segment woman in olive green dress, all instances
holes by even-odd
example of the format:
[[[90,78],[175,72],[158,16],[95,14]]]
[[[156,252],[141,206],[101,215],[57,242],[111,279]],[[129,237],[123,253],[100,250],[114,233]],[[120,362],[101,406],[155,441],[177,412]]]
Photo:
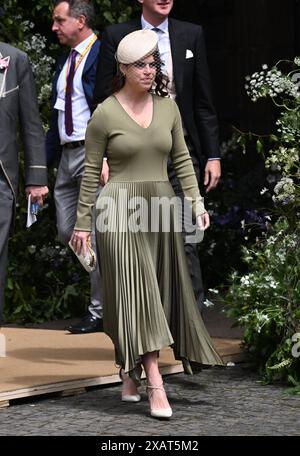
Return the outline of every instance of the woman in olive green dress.
[[[156,201],[171,202],[175,196],[167,174],[167,161],[170,156],[185,195],[192,200],[192,210],[200,229],[205,230],[209,225],[209,216],[205,210],[183,134],[180,115],[176,103],[170,98],[161,96],[164,92],[157,48],[157,34],[149,30],[140,30],[127,35],[120,43],[116,54],[123,80],[122,87],[97,107],[87,128],[85,172],[82,181],[78,205],[77,220],[72,238],[72,243],[77,252],[84,250],[91,231],[91,214],[95,199],[105,151],[111,175],[96,203],[97,215],[97,240],[104,291],[104,330],[114,342],[116,362],[121,368],[120,374],[123,381],[122,400],[130,402],[139,402],[138,388],[143,365],[146,376],[151,416],[158,418],[170,418],[172,411],[165,392],[158,366],[158,351],[167,345],[172,347],[176,359],[182,360],[185,372],[192,373],[189,361],[212,365],[223,364],[213,345],[204,325],[196,303],[186,261],[182,235],[176,227],[176,207],[171,204],[161,210],[152,210]],[[170,226],[165,230],[166,219]]]

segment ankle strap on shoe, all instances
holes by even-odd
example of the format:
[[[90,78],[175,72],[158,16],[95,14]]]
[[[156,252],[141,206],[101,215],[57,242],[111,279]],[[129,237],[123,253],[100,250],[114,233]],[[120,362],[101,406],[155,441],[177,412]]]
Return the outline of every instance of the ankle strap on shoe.
[[[155,389],[156,390],[160,390],[164,392],[165,392],[164,387],[162,382],[160,385],[147,385],[146,388],[148,392],[149,390],[149,393],[153,393]]]

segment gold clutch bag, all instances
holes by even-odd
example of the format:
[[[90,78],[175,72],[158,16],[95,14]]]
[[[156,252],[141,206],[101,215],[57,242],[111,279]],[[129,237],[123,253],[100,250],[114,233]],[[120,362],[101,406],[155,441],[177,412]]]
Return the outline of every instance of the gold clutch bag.
[[[84,268],[87,272],[92,272],[96,269],[97,263],[96,255],[91,246],[90,242],[88,240],[87,243],[87,251],[85,255],[82,252],[78,255],[74,249],[74,248],[71,243],[71,241],[69,241],[68,245],[77,257],[80,262]]]

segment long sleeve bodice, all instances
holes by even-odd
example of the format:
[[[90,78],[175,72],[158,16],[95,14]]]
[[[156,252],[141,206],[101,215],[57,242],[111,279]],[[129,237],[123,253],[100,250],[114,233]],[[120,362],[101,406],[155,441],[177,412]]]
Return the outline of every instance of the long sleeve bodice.
[[[167,161],[170,156],[185,196],[192,200],[193,215],[198,215],[205,212],[202,198],[200,194],[191,159],[183,135],[180,114],[176,104],[172,99],[159,97],[153,94],[153,118],[148,128],[143,128],[129,116],[115,96],[110,97],[97,107],[88,125],[86,136],[86,150],[85,171],[82,181],[78,205],[76,230],[91,231],[91,215],[98,187],[104,153],[107,155],[110,173],[108,184],[122,182],[160,182],[168,181],[167,168]]]

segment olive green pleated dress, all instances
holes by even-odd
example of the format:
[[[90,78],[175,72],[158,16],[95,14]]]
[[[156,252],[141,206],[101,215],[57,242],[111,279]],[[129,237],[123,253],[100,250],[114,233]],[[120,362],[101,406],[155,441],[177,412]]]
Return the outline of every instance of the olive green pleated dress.
[[[115,347],[116,362],[139,384],[141,369],[141,355],[172,345],[176,359],[182,359],[185,372],[192,373],[189,360],[208,365],[223,365],[222,361],[215,349],[203,323],[194,295],[188,270],[182,236],[174,226],[177,219],[173,205],[169,221],[171,230],[165,228],[165,212],[151,211],[153,201],[170,200],[175,196],[167,174],[167,161],[170,156],[186,197],[192,198],[193,215],[199,215],[205,211],[198,187],[189,153],[185,145],[180,116],[176,103],[172,99],[153,96],[153,118],[148,128],[143,128],[130,117],[113,95],[97,107],[88,125],[86,137],[86,158],[78,205],[76,230],[90,231],[92,208],[95,202],[103,156],[106,151],[110,172],[109,180],[97,200],[97,246],[104,291],[104,307],[103,312],[104,330],[111,338]]]

